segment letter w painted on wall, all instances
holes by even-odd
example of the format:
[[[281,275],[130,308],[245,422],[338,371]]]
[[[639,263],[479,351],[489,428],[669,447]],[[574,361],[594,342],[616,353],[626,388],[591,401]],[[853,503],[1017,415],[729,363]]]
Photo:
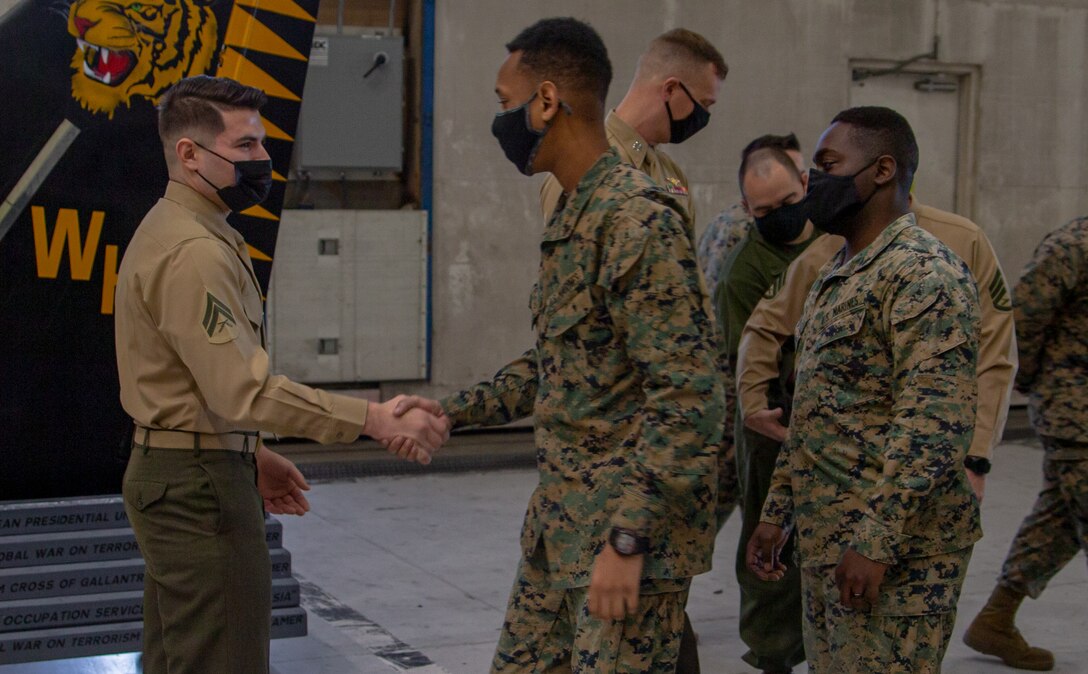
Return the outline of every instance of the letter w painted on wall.
[[[92,211],[90,226],[85,243],[81,242],[78,211],[74,209],[59,209],[57,218],[51,241],[47,245],[47,231],[44,207],[32,206],[32,219],[38,277],[53,279],[57,278],[66,239],[70,262],[71,276],[72,280],[90,280],[105,215],[103,211]]]
[[[58,277],[61,260],[67,247],[71,279],[79,281],[86,281],[91,279],[105,217],[104,211],[92,211],[89,228],[84,241],[80,229],[79,212],[74,209],[59,208],[51,238],[48,233],[45,210],[42,206],[31,206],[31,211],[37,273],[40,278],[54,279]],[[101,314],[113,314],[113,291],[116,284],[118,246],[108,244],[105,248],[105,260]]]

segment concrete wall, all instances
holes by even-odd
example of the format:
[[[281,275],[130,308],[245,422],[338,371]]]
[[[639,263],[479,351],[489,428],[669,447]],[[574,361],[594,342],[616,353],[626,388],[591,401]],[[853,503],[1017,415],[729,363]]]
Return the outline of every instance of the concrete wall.
[[[431,386],[410,388],[440,394],[485,377],[532,344],[527,299],[536,271],[541,223],[537,202],[538,179],[525,179],[506,161],[488,130],[497,105],[492,91],[495,71],[506,54],[502,44],[538,18],[569,14],[588,21],[600,31],[609,49],[616,75],[608,101],[613,106],[625,92],[638,55],[653,36],[676,25],[697,29],[720,48],[731,68],[709,127],[685,145],[669,149],[693,182],[699,228],[739,197],[734,178],[739,151],[748,140],[766,132],[796,131],[808,153],[833,115],[849,103],[850,59],[903,59],[931,49],[935,24],[941,36],[940,61],[981,66],[977,143],[975,220],[990,234],[1010,278],[1016,279],[1042,234],[1079,214],[1088,214],[1088,54],[1088,1],[916,0],[702,0],[523,1],[491,0],[442,0],[438,3],[436,60],[433,365]]]
[[[808,153],[832,116],[849,103],[849,59],[902,59],[930,50],[935,26],[941,37],[940,61],[978,65],[981,72],[977,133],[975,220],[988,232],[1011,279],[1016,279],[1042,234],[1088,209],[1088,0],[592,0],[439,0],[437,4],[432,363],[432,383],[388,387],[388,391],[411,390],[440,394],[486,377],[532,344],[527,299],[538,265],[538,236],[542,226],[537,199],[540,178],[522,178],[504,158],[489,130],[497,105],[493,91],[495,71],[505,56],[504,43],[538,18],[570,14],[593,23],[609,47],[615,74],[608,104],[615,105],[626,91],[638,55],[653,36],[678,25],[700,31],[720,48],[731,68],[709,127],[685,145],[669,149],[692,180],[700,230],[712,216],[738,199],[735,174],[738,152],[748,140],[763,133],[796,131]],[[0,15],[16,3],[0,0]]]

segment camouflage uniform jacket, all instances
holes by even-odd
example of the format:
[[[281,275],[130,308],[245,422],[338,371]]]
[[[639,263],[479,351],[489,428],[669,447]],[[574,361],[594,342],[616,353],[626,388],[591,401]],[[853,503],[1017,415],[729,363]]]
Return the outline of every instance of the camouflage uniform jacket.
[[[798,331],[797,381],[789,435],[778,460],[761,520],[781,526],[796,525],[802,566],[837,564],[846,546],[873,560],[891,564],[900,559],[929,556],[966,548],[981,536],[979,509],[962,464],[972,438],[976,401],[975,375],[980,318],[978,294],[966,265],[942,243],[916,225],[914,215],[907,213],[886,228],[875,241],[846,262],[842,251],[825,266],[807,299]]]
[[[720,280],[722,267],[730,253],[754,227],[754,220],[744,207],[742,203],[738,202],[711,221],[704,230],[698,241],[697,257],[708,287],[713,294]]]
[[[1088,351],[1088,217],[1074,220],[1047,235],[1038,247],[1014,291],[1014,314],[1019,350],[1020,368],[1015,381],[1017,390],[1028,395],[1033,426],[1040,435],[1080,443],[1088,443]],[[1088,457],[1088,447],[1078,450],[1079,454]]]
[[[534,414],[539,482],[530,500],[520,541],[526,559],[539,559],[541,545],[555,588],[587,586],[593,564],[612,526],[634,530],[651,541],[642,573],[645,579],[685,578],[709,570],[715,531],[716,460],[723,427],[722,390],[716,367],[716,343],[709,300],[702,291],[692,245],[674,201],[644,174],[623,163],[613,149],[600,157],[550,219],[543,233],[539,278],[530,300],[537,346],[490,379],[444,399],[441,404],[457,426],[500,424]]]

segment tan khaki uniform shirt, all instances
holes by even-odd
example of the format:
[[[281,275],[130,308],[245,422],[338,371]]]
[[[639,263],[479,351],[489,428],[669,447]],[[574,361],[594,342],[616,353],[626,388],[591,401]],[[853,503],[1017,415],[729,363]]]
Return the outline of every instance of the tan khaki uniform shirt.
[[[607,116],[605,124],[608,141],[617,151],[624,162],[645,173],[683,207],[687,217],[685,224],[689,237],[694,241],[694,227],[695,219],[694,204],[690,195],[686,176],[675,162],[663,151],[650,145],[636,130],[620,118],[613,109]],[[545,221],[549,220],[563,192],[562,187],[554,176],[550,175],[540,189],[541,208]]]
[[[171,180],[163,198],[147,213],[126,251],[119,272],[116,293],[116,346],[122,406],[138,425],[149,428],[214,434],[258,430],[310,438],[324,443],[352,441],[361,433],[367,414],[367,401],[317,390],[269,373],[269,357],[263,346],[263,306],[259,287],[243,237],[227,223],[225,215],[209,200],[183,184]]]
[[[915,202],[912,207],[919,226],[944,243],[964,261],[970,269],[978,287],[982,317],[977,375],[979,395],[974,435],[968,454],[989,458],[995,445],[1000,441],[1007,417],[1009,397],[1017,362],[1014,323],[1005,279],[991,245],[980,228],[968,219]],[[780,346],[795,332],[807,294],[823,265],[835,255],[843,245],[842,237],[826,235],[815,242],[792,263],[777,294],[760,301],[744,328],[739,347],[737,375],[739,399],[743,417],[768,408],[767,392],[769,383],[778,377],[778,355]]]

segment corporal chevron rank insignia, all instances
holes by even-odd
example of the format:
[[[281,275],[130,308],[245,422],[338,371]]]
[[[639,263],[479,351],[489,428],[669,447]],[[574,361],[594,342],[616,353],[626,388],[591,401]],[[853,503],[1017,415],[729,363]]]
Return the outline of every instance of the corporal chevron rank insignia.
[[[213,295],[210,291],[206,291],[206,302],[202,325],[211,343],[225,343],[237,338],[237,322],[230,307]]]
[[[1001,270],[997,269],[988,289],[995,309],[1002,312],[1007,312],[1012,310],[1010,299],[1006,283]]]

